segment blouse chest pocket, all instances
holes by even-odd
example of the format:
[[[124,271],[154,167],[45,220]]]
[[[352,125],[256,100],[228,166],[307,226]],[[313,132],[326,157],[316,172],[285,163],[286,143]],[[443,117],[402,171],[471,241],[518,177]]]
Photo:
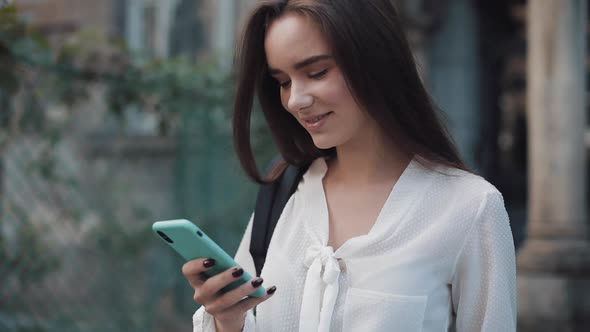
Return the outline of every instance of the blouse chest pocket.
[[[354,332],[358,331],[369,332],[387,331],[396,332],[418,332],[422,330],[425,310],[427,302],[427,296],[413,296],[397,295],[354,288],[350,288],[347,293],[345,302],[343,322],[343,332]]]

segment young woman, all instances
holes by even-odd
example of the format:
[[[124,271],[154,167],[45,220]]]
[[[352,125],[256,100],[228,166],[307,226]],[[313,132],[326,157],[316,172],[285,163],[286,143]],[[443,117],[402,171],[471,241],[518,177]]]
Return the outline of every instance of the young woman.
[[[258,172],[249,141],[249,121],[256,94],[284,160],[294,165],[311,165],[284,210],[274,232],[261,276],[269,287],[267,296],[259,299],[244,297],[262,284],[261,278],[223,295],[217,292],[244,272],[237,267],[204,281],[199,275],[216,263],[211,260],[197,260],[186,263],[182,271],[195,290],[194,301],[203,305],[193,316],[194,331],[495,331],[514,331],[516,326],[515,257],[513,242],[501,194],[490,184],[467,170],[445,130],[437,118],[437,113],[421,81],[396,11],[391,0],[272,0],[260,2],[249,18],[238,54],[238,85],[234,117],[235,139],[238,155],[247,173],[259,183],[265,180]],[[255,272],[249,246],[252,225],[250,221],[236,256],[237,262],[250,273]],[[274,171],[275,175],[285,168],[283,164]]]

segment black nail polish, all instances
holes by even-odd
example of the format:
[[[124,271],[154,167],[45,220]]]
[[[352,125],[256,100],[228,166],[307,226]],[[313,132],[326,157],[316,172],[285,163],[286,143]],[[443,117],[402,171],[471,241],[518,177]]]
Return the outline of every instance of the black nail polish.
[[[204,267],[209,268],[215,265],[215,260],[213,259],[206,259],[203,263]]]
[[[276,286],[273,286],[267,290],[267,294],[270,295],[274,294],[276,290]]]
[[[244,271],[243,269],[239,268],[234,268],[232,272],[232,276],[235,278],[237,278],[243,275]]]
[[[263,279],[262,278],[258,278],[258,279],[252,281],[251,283],[254,288],[257,288],[261,286],[263,282]]]

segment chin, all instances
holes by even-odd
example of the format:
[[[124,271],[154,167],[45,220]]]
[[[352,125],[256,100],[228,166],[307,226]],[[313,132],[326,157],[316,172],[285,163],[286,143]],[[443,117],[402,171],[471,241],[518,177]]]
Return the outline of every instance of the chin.
[[[315,146],[320,149],[328,149],[336,147],[338,144],[332,139],[325,137],[316,137],[312,136],[312,140],[313,140]]]

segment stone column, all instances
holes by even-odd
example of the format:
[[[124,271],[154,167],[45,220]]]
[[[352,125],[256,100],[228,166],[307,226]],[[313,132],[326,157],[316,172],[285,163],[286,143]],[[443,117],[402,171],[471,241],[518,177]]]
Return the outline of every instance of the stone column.
[[[216,0],[216,10],[214,24],[214,31],[213,48],[216,54],[215,54],[220,60],[222,68],[226,70],[230,70],[232,63],[232,58],[236,35],[236,4],[235,0]]]
[[[166,58],[169,56],[170,48],[170,33],[175,12],[180,0],[128,0],[127,4],[126,25],[126,38],[130,48],[134,51],[150,51],[155,57]],[[151,8],[154,13],[153,22],[146,22],[145,12],[146,8]],[[150,39],[154,45],[146,44],[146,39]],[[149,47],[154,48],[148,50]]]
[[[477,45],[478,30],[477,17],[472,1],[464,0],[447,0],[448,6],[446,16],[439,29],[432,36],[430,48],[429,71],[427,80],[430,86],[434,99],[442,109],[448,119],[451,132],[457,143],[458,148],[466,163],[471,167],[476,168],[476,158],[475,154],[481,130],[481,113],[477,111],[480,104],[480,97],[479,84],[481,76]]]
[[[170,34],[172,29],[172,25],[176,9],[179,3],[179,0],[169,0],[165,1],[159,0],[152,3],[155,7],[157,29],[155,29],[154,44],[155,49],[154,52],[157,57],[162,58],[168,58],[170,51]]]
[[[128,0],[126,3],[127,6],[125,11],[126,15],[125,20],[125,34],[126,40],[131,50],[136,52],[142,50],[144,46],[143,43],[143,28],[144,30],[142,15],[141,15],[143,7],[143,1],[139,0]]]
[[[519,331],[525,332],[562,331],[590,331],[590,245],[588,233],[586,178],[587,167],[584,137],[586,123],[585,114],[585,64],[587,12],[587,0],[530,0],[528,6],[528,56],[527,79],[528,84],[527,107],[529,130],[529,203],[528,237],[518,256],[518,301]]]

